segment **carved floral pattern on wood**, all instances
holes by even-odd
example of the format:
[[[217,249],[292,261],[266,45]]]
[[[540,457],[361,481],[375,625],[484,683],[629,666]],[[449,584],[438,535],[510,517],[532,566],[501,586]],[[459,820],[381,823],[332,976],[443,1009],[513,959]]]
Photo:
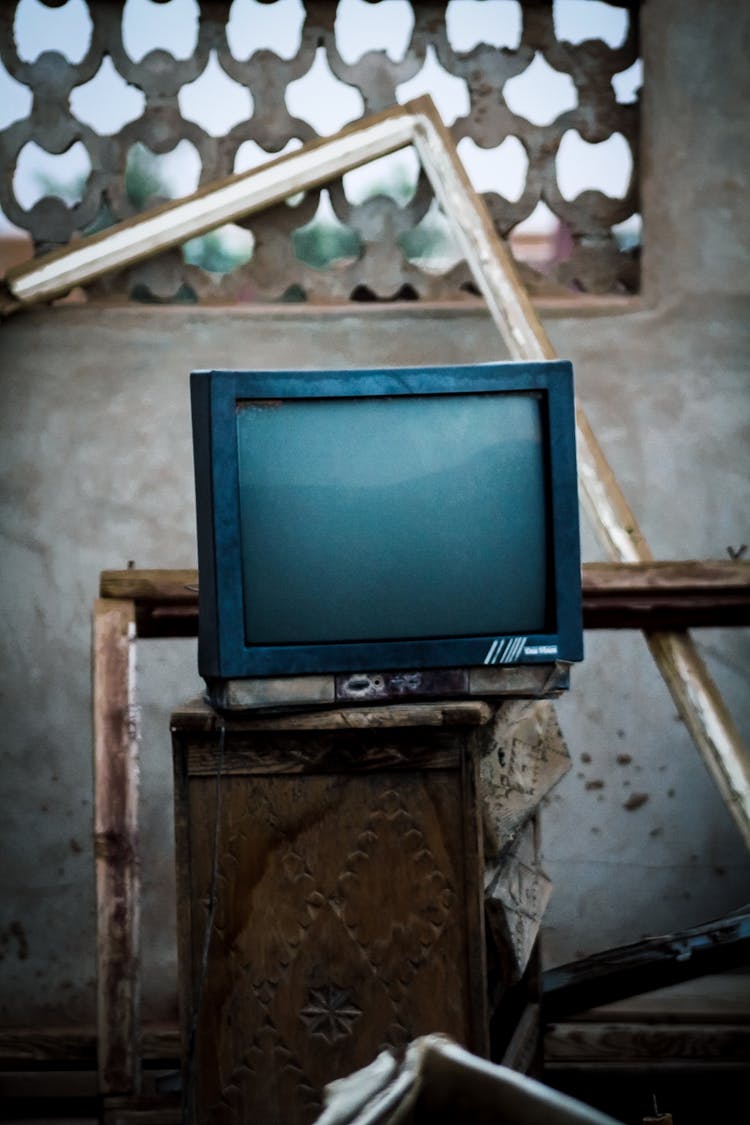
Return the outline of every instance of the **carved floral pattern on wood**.
[[[460,981],[468,971],[464,914],[464,830],[458,771],[437,769],[368,775],[228,775],[224,776],[216,907],[207,976],[202,989],[196,1062],[201,1102],[212,1125],[251,1120],[264,1104],[291,1122],[313,1121],[320,1110],[322,1084],[369,1060],[385,1048],[404,1048],[436,1013],[437,1027],[463,1040],[469,1035],[466,987],[457,987],[436,998],[433,982],[449,973]],[[215,810],[213,784],[199,777],[191,799],[193,896],[207,904]],[[207,914],[203,908],[194,912],[192,946],[196,975]]]

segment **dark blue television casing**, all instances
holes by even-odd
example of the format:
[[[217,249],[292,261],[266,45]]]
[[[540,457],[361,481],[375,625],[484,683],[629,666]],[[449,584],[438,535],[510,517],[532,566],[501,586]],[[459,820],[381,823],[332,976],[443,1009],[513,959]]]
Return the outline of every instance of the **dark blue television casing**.
[[[199,581],[199,672],[207,681],[354,672],[568,662],[582,660],[581,578],[572,366],[567,360],[355,370],[263,371],[196,371],[190,376],[196,493]],[[255,645],[244,634],[236,407],[241,401],[420,395],[482,394],[488,392],[531,392],[541,401],[546,482],[548,631],[535,634],[474,635],[333,643]]]

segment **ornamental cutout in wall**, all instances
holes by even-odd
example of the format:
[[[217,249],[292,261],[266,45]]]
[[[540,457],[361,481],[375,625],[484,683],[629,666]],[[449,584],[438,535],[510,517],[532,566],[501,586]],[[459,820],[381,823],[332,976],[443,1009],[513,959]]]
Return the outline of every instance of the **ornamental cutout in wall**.
[[[297,0],[213,2],[190,0],[108,2],[20,0],[0,7],[0,208],[8,224],[31,234],[36,254],[51,249],[240,170],[244,171],[366,115],[428,92],[457,142],[458,150],[500,233],[508,239],[526,282],[534,292],[632,293],[639,287],[638,145],[640,68],[636,4],[590,0],[452,0],[448,4],[384,0]],[[471,277],[414,153],[404,149],[241,223],[228,226],[90,285],[86,295],[158,301],[323,301],[456,298],[473,291]]]

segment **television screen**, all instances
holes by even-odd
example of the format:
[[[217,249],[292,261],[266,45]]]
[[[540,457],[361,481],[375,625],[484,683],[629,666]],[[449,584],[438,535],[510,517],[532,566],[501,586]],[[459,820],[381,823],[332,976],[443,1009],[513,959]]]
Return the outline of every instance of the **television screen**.
[[[564,360],[545,363],[319,372],[196,372],[191,376],[199,535],[200,671],[207,678],[298,675],[310,673],[580,660],[580,573],[571,367]]]

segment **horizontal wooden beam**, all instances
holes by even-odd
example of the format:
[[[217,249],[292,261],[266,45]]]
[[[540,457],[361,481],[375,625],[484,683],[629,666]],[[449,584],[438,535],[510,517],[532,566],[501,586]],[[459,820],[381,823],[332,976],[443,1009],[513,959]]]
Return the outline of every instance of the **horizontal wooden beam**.
[[[646,631],[677,630],[706,626],[736,627],[750,624],[750,562],[731,560],[712,561],[666,561],[639,563],[590,563],[583,566],[584,625],[588,629],[611,629],[632,628]]]
[[[735,914],[682,931],[648,938],[639,942],[601,952],[587,958],[548,970],[542,976],[542,1004],[543,1022],[548,1023],[618,1000],[637,995],[710,973],[722,972],[740,965],[750,964],[750,911]]]
[[[72,1025],[65,1027],[12,1027],[0,1028],[0,1070],[32,1068],[42,1065],[48,1068],[51,1063],[83,1069],[88,1066],[96,1070],[97,1046],[97,1029],[91,1025]],[[162,1061],[167,1065],[178,1069],[181,1050],[180,1030],[176,1023],[147,1023],[142,1024],[140,1039],[141,1058],[151,1062]]]
[[[551,1025],[546,1029],[543,1040],[545,1069],[566,1069],[572,1066],[596,1066],[601,1068],[679,1063],[685,1066],[703,1065],[722,1066],[743,1064],[746,1068],[750,1053],[750,1026],[717,1023],[711,1024],[677,1024],[670,1022],[649,1023],[621,1022],[566,1021]]]
[[[197,604],[198,572],[194,569],[139,569],[129,568],[124,570],[106,570],[101,573],[99,594],[101,598],[131,599],[140,605],[149,603],[166,604]]]
[[[590,595],[630,592],[635,594],[656,593],[662,590],[669,593],[714,593],[735,591],[747,594],[750,590],[750,560],[684,560],[680,561],[652,561],[640,563],[624,563],[596,562],[584,563],[582,570],[584,592]]]
[[[704,626],[736,627],[750,624],[750,561],[677,561],[638,563],[584,563],[582,574],[584,628],[589,629],[630,629],[656,631],[668,628],[683,629]],[[100,597],[135,601],[139,638],[197,636],[198,620],[197,598],[198,575],[196,570],[126,570],[101,572]]]

